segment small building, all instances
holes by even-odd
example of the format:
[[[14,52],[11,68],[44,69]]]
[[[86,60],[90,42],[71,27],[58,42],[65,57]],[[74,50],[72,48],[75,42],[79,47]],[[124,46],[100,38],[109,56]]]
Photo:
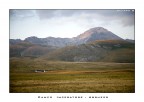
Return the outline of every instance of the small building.
[[[46,72],[46,70],[35,70],[34,72],[38,73],[39,72]]]

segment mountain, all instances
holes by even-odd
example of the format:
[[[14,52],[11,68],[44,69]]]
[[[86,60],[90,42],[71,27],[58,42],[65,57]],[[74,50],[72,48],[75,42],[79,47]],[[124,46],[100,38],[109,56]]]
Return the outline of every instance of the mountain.
[[[39,38],[32,36],[34,37],[29,37],[24,40],[24,41],[29,42],[34,44],[45,45],[55,46],[59,47],[63,47],[69,45],[74,45],[75,41],[73,39],[67,38],[57,38],[51,37],[43,38]]]
[[[133,43],[135,43],[135,40],[130,39],[126,39],[126,41]]]
[[[123,40],[123,39],[116,35],[106,29],[102,27],[97,27],[93,28],[89,29],[91,30],[86,31],[75,38],[76,39],[78,43],[82,44],[83,43],[91,42],[97,40]]]
[[[81,62],[85,62],[89,61],[91,62],[95,61],[104,62],[117,62],[121,63],[122,62],[127,63],[125,62],[130,63],[134,62],[135,56],[134,43],[132,43],[122,40],[100,40],[92,42],[85,44],[83,44],[75,46],[67,46],[63,48],[58,49],[44,56],[40,57],[40,58],[48,60],[55,60],[68,61]]]
[[[10,45],[14,45],[23,41],[20,39],[11,39],[10,40],[9,39]]]
[[[130,62],[128,63],[134,62],[135,58],[135,45],[134,40],[128,39],[125,40],[116,35],[104,28],[100,27],[94,27],[96,28],[92,28],[77,36],[72,38],[56,38],[52,37],[42,38],[38,38],[34,36],[26,38],[25,40],[16,39],[10,39],[10,57],[28,57],[44,59],[49,60],[72,61],[77,62],[88,61],[92,62],[93,61],[100,61],[105,62],[103,61],[110,62]]]
[[[124,40],[106,29],[102,27],[94,27],[96,28],[92,28],[77,36],[78,37],[68,38],[56,38],[52,37],[42,38],[38,38],[34,36],[26,38],[24,41],[27,42],[29,42],[33,44],[45,45],[48,46],[46,45],[52,46],[63,47],[73,45],[77,45],[86,43],[97,40]],[[15,44],[19,42],[21,42],[21,40],[10,40],[10,44],[14,44],[15,42]]]

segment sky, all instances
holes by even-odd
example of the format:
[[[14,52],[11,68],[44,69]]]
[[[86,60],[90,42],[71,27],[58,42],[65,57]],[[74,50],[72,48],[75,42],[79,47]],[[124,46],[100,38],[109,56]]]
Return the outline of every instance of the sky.
[[[24,9],[26,10],[20,9],[10,9],[9,13],[10,17],[10,39],[24,39],[31,36],[35,36],[39,38],[52,37],[70,38],[75,37],[90,29],[91,28],[97,27],[101,27],[105,28],[110,31],[122,38],[125,39],[134,39],[134,35],[135,11],[131,9],[132,10],[123,10],[125,9],[117,10],[111,10],[113,9],[106,10],[102,10],[92,9],[88,10],[83,9],[79,10],[69,9],[64,10],[60,9],[44,9],[34,10]]]

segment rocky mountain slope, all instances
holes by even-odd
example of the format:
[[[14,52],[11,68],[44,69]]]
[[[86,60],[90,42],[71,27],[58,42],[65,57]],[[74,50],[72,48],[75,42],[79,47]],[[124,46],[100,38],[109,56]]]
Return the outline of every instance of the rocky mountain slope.
[[[116,35],[106,29],[102,27],[94,27],[96,28],[92,28],[79,35],[76,37],[75,38],[78,44],[79,42],[80,44],[94,41],[99,40],[123,40],[123,39]]]

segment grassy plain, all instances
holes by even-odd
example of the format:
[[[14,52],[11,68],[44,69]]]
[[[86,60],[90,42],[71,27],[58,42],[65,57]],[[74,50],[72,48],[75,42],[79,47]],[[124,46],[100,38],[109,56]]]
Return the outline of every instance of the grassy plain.
[[[131,93],[135,92],[135,64],[133,63],[116,63],[96,62],[72,62],[48,61],[39,59],[31,58],[11,58],[10,61],[10,92],[13,93]],[[43,73],[44,72],[35,73],[34,70],[39,70],[41,69],[48,70],[47,72]]]

